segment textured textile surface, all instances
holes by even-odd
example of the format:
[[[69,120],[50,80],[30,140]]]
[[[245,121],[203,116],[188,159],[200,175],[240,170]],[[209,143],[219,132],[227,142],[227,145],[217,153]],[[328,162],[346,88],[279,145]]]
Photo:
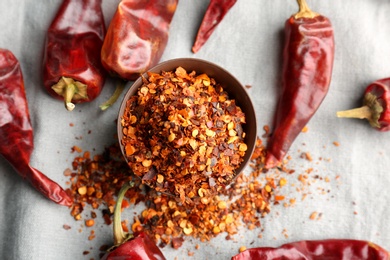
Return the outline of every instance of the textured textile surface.
[[[250,231],[244,227],[232,240],[226,240],[224,233],[206,244],[189,237],[178,251],[169,247],[162,249],[168,259],[228,259],[238,252],[239,247],[276,246],[289,242],[306,239],[347,238],[370,240],[390,250],[389,200],[390,174],[390,133],[382,133],[373,129],[363,120],[338,119],[335,112],[359,106],[365,86],[377,79],[390,77],[390,2],[386,0],[358,0],[330,1],[308,0],[312,9],[330,18],[335,30],[336,49],[333,76],[329,92],[320,108],[307,126],[308,130],[297,138],[288,154],[292,157],[287,166],[295,170],[295,174],[288,176],[289,184],[280,193],[286,196],[286,200],[296,198],[295,206],[285,207],[281,204],[273,206],[270,214],[261,219],[262,227]],[[78,145],[84,149],[99,153],[108,145],[115,142],[116,120],[120,101],[103,113],[97,107],[113,93],[115,81],[109,79],[98,99],[91,103],[78,105],[73,112],[66,111],[60,102],[47,95],[42,86],[41,66],[45,32],[61,2],[57,0],[34,1],[30,0],[0,0],[0,48],[10,49],[20,61],[24,76],[27,97],[34,131],[35,149],[30,163],[66,188],[64,170],[70,167],[75,154],[71,154],[71,146]],[[199,52],[193,55],[191,48],[199,25],[208,4],[207,0],[181,0],[172,22],[169,42],[161,61],[181,57],[196,57],[214,62],[228,70],[244,84],[252,86],[248,90],[256,109],[260,136],[264,125],[271,125],[280,86],[281,53],[284,23],[298,8],[295,0],[250,0],[238,1]],[[83,223],[74,221],[67,208],[56,205],[43,197],[19,177],[4,159],[0,159],[0,259],[21,260],[54,259],[58,260],[99,258],[99,247],[112,241],[111,227],[100,223],[95,226],[96,239],[88,241],[89,229],[82,228]],[[297,191],[300,185],[297,177],[312,168],[309,179],[318,174],[318,181]],[[107,25],[115,11],[119,0],[104,0],[103,6]],[[310,215],[314,212],[321,213],[321,219],[310,220]],[[313,161],[301,158],[301,153],[309,152]],[[64,224],[72,226],[70,230],[63,229]],[[195,253],[193,257],[188,257],[188,251]],[[196,244],[200,245],[199,250],[194,249]],[[303,201],[302,194],[308,194]],[[83,251],[90,251],[84,256]]]

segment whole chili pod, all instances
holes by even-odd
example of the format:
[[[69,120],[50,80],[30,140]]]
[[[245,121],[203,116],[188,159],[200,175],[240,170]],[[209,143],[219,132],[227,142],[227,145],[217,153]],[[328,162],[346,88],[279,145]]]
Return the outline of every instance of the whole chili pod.
[[[106,30],[101,4],[103,0],[64,0],[61,5],[57,13],[48,30],[44,49],[43,70],[43,82],[45,87],[49,94],[58,99],[64,100],[66,109],[73,110],[75,106],[74,103],[90,102],[96,98],[100,94],[105,81],[106,73],[101,63],[100,54]]]
[[[35,188],[48,198],[57,203],[62,205],[69,206],[72,204],[72,200],[61,187],[38,170],[30,166],[30,157],[34,148],[33,139],[33,129],[31,124],[24,86],[23,75],[18,61],[14,55],[8,50],[0,49],[0,109],[1,113],[0,120],[0,153],[14,168],[23,178],[28,180]]]
[[[337,112],[337,116],[340,117],[354,118],[367,119],[371,126],[376,129],[380,131],[390,131],[390,78],[384,78],[376,81],[367,86],[365,92],[364,91],[363,105],[362,107],[344,111]]]
[[[358,240],[327,239],[329,240],[323,240],[301,241],[285,244],[277,248],[269,247],[263,247],[248,249],[232,257],[232,260],[270,259],[277,260],[285,259],[294,260],[321,260],[325,259],[330,260],[348,259],[359,260],[386,260],[390,259],[389,252],[377,245],[371,242]]]
[[[116,260],[120,259],[124,260],[128,259],[135,260],[165,260],[165,257],[157,246],[146,234],[142,232],[135,235],[133,234],[125,234],[122,227],[121,220],[121,216],[122,202],[126,192],[130,188],[134,186],[134,182],[127,182],[121,189],[118,194],[117,201],[115,206],[114,215],[113,225],[114,237],[114,245],[102,258],[102,260]]]
[[[198,30],[196,38],[192,48],[193,53],[197,53],[206,42],[214,31],[217,26],[223,19],[236,2],[238,0],[211,0],[207,8],[200,26]]]
[[[286,21],[285,26],[285,41],[283,57],[282,86],[282,91],[275,115],[274,130],[270,138],[267,149],[267,155],[265,163],[265,168],[271,168],[277,166],[283,159],[285,155],[296,138],[318,109],[325,97],[328,91],[331,79],[334,56],[334,34],[332,26],[328,18],[311,11],[304,0],[297,0],[299,7],[299,12]]]
[[[111,74],[125,80],[134,80],[149,69],[158,63],[166,47],[168,40],[170,24],[177,7],[178,0],[121,0],[108,28],[101,52],[101,57],[102,63],[106,70]]]

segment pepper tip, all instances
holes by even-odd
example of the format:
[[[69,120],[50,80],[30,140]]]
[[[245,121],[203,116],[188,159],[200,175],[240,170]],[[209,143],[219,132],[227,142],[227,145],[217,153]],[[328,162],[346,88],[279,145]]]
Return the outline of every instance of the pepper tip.
[[[275,167],[279,164],[279,160],[274,156],[271,154],[267,154],[264,165],[265,170],[266,169],[270,169]]]
[[[66,102],[65,105],[66,109],[69,111],[73,111],[75,107],[75,105],[74,104],[70,102]]]

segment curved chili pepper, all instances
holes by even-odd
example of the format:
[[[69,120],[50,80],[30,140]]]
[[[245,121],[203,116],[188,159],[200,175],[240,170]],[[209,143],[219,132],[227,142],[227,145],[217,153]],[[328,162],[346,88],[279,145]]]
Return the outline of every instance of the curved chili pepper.
[[[193,53],[197,53],[206,42],[214,31],[217,26],[236,2],[238,0],[211,0],[207,8],[204,16],[200,26],[194,43],[192,49]]]
[[[282,91],[275,115],[274,131],[269,141],[265,166],[267,168],[271,168],[277,166],[283,159],[285,155],[296,138],[318,109],[327,94],[331,79],[334,56],[334,34],[332,26],[328,18],[311,11],[304,0],[298,0],[300,11],[285,22],[285,43],[283,57]]]
[[[337,116],[340,117],[354,118],[367,119],[371,126],[380,131],[390,131],[390,78],[384,78],[386,79],[381,79],[374,82],[367,87],[364,93],[363,105],[362,107],[344,111],[337,112]]]
[[[125,80],[134,80],[149,69],[158,63],[167,45],[170,24],[177,7],[178,0],[122,0],[119,4],[117,9],[108,28],[101,52],[101,58],[103,65],[110,74],[121,78]]]
[[[106,29],[101,4],[103,0],[64,0],[48,30],[45,45],[43,65],[43,82],[45,87],[49,94],[58,99],[64,100],[66,108],[71,111],[75,107],[74,103],[90,102],[99,96],[104,85],[106,73],[101,63],[100,54]]]
[[[390,258],[389,252],[377,245],[371,242],[359,240],[328,239],[326,240],[301,241],[285,244],[277,248],[269,247],[263,247],[248,249],[232,257],[231,260],[252,260],[265,259],[280,260],[284,259],[295,260],[321,260],[325,259],[330,260],[348,259],[359,260],[389,260]]]
[[[122,227],[121,222],[121,207],[124,196],[128,189],[134,186],[134,182],[129,182],[124,185],[119,192],[116,203],[114,213],[113,229],[114,231],[114,245],[102,258],[102,260],[117,260],[121,259],[126,260],[126,259],[137,260],[165,260],[165,257],[157,246],[146,234],[142,232],[135,235],[133,234],[125,234]]]
[[[33,129],[31,125],[22,72],[18,61],[14,55],[8,50],[0,49],[0,109],[1,113],[0,120],[0,153],[14,168],[23,178],[28,180],[35,188],[48,198],[57,203],[62,205],[69,206],[72,204],[72,200],[61,187],[38,170],[30,166],[30,157],[34,148],[33,139]]]

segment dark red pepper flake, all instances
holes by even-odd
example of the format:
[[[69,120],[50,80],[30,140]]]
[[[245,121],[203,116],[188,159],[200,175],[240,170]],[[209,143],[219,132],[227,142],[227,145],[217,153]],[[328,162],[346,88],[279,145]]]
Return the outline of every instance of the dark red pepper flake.
[[[64,224],[63,227],[65,230],[70,230],[71,228],[71,226],[69,225]]]

